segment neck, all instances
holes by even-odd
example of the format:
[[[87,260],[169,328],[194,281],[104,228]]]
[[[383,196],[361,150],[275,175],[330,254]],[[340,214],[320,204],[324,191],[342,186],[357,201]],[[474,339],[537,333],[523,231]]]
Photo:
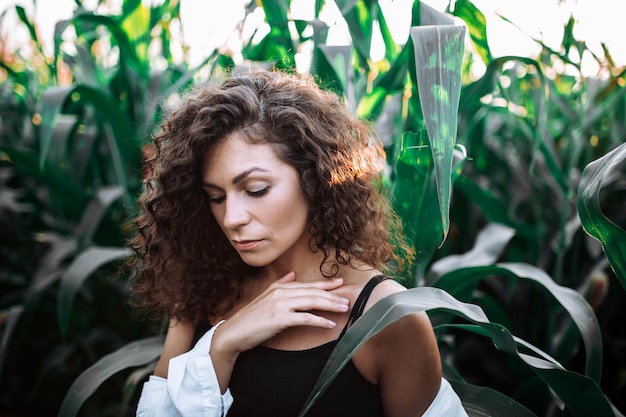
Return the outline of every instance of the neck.
[[[263,273],[269,280],[273,281],[282,277],[288,273],[293,271],[296,276],[296,281],[301,282],[311,282],[325,279],[320,270],[320,266],[323,260],[323,254],[321,252],[313,252],[309,251],[306,255],[302,255],[289,261],[284,260],[265,267]]]

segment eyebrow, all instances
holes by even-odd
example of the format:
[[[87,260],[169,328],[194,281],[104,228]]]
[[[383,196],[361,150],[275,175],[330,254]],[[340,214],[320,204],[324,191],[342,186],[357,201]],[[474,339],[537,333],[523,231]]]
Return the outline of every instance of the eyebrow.
[[[236,185],[244,180],[253,173],[256,172],[266,173],[271,171],[260,167],[253,167],[248,169],[237,175],[233,179],[231,184]],[[214,188],[221,188],[216,185],[205,181],[203,181],[202,184],[203,187]]]

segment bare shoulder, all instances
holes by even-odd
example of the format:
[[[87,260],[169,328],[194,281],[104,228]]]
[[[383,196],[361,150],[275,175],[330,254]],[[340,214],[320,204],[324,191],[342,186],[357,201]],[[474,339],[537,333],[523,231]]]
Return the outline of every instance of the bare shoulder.
[[[365,309],[366,310],[379,301],[384,298],[394,293],[400,292],[406,290],[404,286],[392,279],[386,279],[379,283],[373,290],[366,304]]]
[[[386,416],[418,416],[426,410],[438,392],[441,381],[441,363],[437,343],[432,325],[426,313],[421,312],[408,315],[389,325],[369,341],[367,348],[370,365],[374,368],[379,385]],[[386,296],[406,290],[404,286],[392,280],[385,280],[376,286],[366,306],[366,310]],[[409,414],[406,410],[412,410]]]

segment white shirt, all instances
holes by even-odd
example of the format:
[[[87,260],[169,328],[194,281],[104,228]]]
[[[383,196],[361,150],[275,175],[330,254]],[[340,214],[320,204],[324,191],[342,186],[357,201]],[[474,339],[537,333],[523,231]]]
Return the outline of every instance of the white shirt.
[[[215,330],[222,322],[220,322],[205,334],[190,351],[170,360],[167,379],[155,376],[150,376],[149,380],[144,384],[137,410],[137,417],[224,417],[234,401],[229,389],[222,395],[210,356],[211,341]],[[453,390],[448,381],[442,378],[441,384],[438,394],[422,417],[468,417],[457,394]]]

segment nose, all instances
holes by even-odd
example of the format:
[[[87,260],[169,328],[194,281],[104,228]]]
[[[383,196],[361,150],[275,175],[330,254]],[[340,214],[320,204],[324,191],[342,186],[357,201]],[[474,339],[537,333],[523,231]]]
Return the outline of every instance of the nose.
[[[231,198],[227,198],[224,203],[223,226],[228,229],[234,230],[249,223],[250,219],[250,215],[244,202],[234,196]]]

